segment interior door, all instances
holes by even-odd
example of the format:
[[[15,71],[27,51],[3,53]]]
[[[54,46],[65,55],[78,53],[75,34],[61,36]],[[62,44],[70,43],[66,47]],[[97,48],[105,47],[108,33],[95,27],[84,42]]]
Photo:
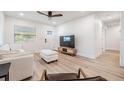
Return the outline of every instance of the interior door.
[[[44,34],[43,38],[44,48],[51,49],[55,48],[54,47],[54,35],[53,31],[45,31]]]

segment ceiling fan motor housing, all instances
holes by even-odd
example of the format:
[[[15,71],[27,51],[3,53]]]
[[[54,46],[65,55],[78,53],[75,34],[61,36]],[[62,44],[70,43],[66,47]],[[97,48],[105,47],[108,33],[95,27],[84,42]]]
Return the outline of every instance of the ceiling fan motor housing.
[[[48,16],[51,17],[52,17],[52,11],[48,11]]]

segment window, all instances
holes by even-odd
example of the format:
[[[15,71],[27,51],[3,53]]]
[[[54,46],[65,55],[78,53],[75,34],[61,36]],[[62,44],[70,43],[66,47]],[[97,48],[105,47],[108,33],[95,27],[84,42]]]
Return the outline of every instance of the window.
[[[52,31],[47,31],[47,35],[52,35]]]
[[[16,44],[20,44],[30,40],[35,39],[36,35],[36,29],[31,27],[18,26],[14,26],[14,36],[15,42]]]

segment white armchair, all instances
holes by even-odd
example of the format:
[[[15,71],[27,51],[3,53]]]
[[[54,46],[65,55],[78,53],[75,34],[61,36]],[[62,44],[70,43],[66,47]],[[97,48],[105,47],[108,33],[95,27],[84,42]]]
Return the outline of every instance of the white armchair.
[[[14,57],[8,58],[4,58],[0,60],[0,64],[7,63],[11,62],[9,63],[11,63],[9,74],[10,81],[16,81],[25,79],[29,77],[33,76],[33,55],[25,55],[23,56]]]

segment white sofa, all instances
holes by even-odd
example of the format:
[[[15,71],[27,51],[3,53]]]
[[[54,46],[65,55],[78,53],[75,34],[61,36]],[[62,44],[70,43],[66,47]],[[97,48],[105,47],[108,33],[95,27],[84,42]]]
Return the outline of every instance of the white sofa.
[[[25,54],[27,55],[19,56],[13,56],[11,55],[5,56],[0,60],[0,64],[9,63],[10,61],[11,64],[9,74],[9,80],[12,81],[16,81],[25,79],[29,77],[33,76],[33,56],[30,54]]]
[[[10,45],[6,44],[0,47],[0,57],[1,55],[12,54],[17,54],[21,52],[25,52],[23,51],[25,50],[21,49],[22,48],[16,45]]]
[[[41,58],[45,60],[47,63],[51,63],[51,62],[59,60],[58,59],[58,53],[55,51],[48,49],[42,49],[40,52],[40,54]]]

